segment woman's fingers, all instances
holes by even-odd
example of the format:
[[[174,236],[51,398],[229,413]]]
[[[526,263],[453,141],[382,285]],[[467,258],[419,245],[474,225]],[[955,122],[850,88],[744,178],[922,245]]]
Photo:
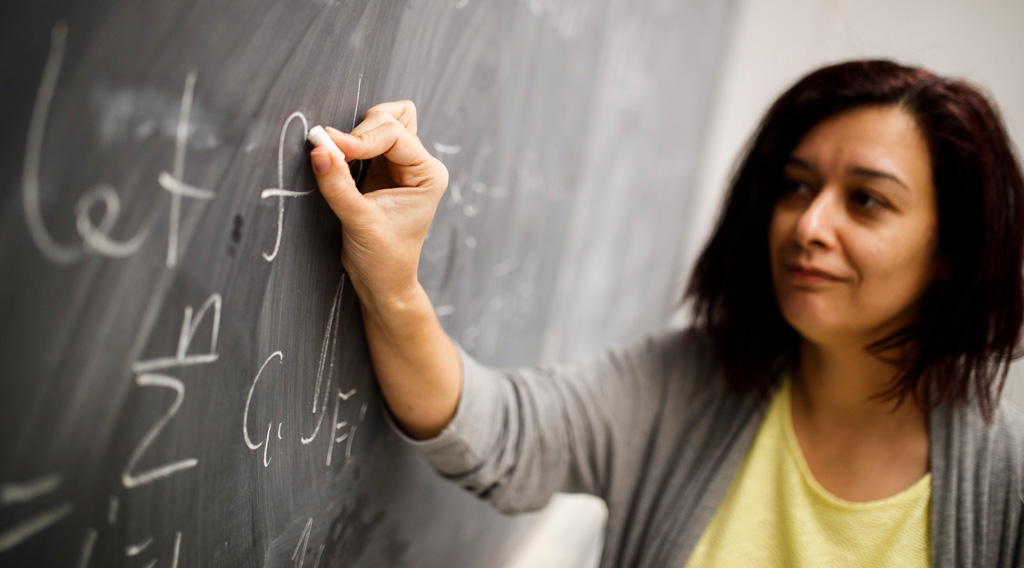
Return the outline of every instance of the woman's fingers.
[[[388,162],[388,169],[397,185],[412,187],[442,189],[447,185],[447,170],[425,148],[409,127],[416,128],[415,108],[407,101],[376,105],[367,112],[367,118],[348,135],[332,128],[327,130],[333,140],[341,149],[348,159],[367,159],[382,155]]]
[[[359,219],[364,219],[367,211],[367,205],[362,195],[357,188],[343,154],[340,149],[327,143],[312,150],[311,160],[315,176],[324,198],[343,224],[358,224]]]
[[[383,152],[367,156],[362,155],[366,153],[358,144],[362,136],[368,132],[376,129],[386,122],[397,122],[415,137],[417,130],[417,123],[415,106],[411,101],[405,100],[378,104],[367,110],[362,121],[348,134],[343,133],[335,129],[328,127],[327,131],[349,158],[365,159],[373,157]]]
[[[348,134],[329,128],[328,132],[343,150],[352,150],[346,153],[347,157],[359,159],[367,159],[382,154],[388,148],[380,146],[381,138],[373,133],[380,133],[382,129],[391,129],[397,124],[415,139],[417,129],[417,123],[415,105],[410,101],[406,100],[378,104],[367,110],[362,121]],[[367,146],[367,137],[375,137],[374,143]]]
[[[363,299],[369,293],[379,298],[404,297],[412,284],[416,286],[416,271],[420,250],[441,196],[448,183],[448,171],[441,162],[429,154],[416,135],[416,113],[411,101],[379,104],[367,111],[365,119],[349,135],[333,129],[310,129],[310,138],[319,147],[310,154],[317,181],[327,202],[343,224],[342,261],[353,284]],[[374,157],[366,182],[368,193],[362,195],[355,185],[345,159],[367,160]]]
[[[378,125],[381,120],[390,117],[396,120],[414,136],[417,134],[417,116],[414,102],[407,100],[387,102],[376,105],[367,110],[364,116],[364,121],[353,130],[353,134],[358,136],[362,131],[369,130]]]
[[[353,158],[364,159],[382,155],[394,164],[401,166],[416,166],[431,158],[421,142],[399,123],[393,119],[388,119],[358,136],[361,144]]]
[[[342,132],[332,127],[328,126],[324,129],[335,144],[336,144],[345,156],[346,160],[350,161],[354,159],[356,154],[361,154],[362,143],[360,139],[350,134]]]

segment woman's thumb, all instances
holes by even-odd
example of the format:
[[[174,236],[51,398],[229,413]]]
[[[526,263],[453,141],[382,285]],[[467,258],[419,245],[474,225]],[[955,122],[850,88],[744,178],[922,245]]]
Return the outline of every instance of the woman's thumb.
[[[367,205],[357,188],[344,155],[322,127],[316,125],[309,133],[308,139],[316,146],[310,154],[313,169],[321,192],[328,204],[343,224],[350,224],[363,214]]]

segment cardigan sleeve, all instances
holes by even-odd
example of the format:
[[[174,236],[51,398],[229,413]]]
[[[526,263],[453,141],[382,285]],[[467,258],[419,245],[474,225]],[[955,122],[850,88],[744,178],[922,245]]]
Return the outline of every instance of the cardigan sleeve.
[[[932,564],[937,567],[988,566],[1003,568],[1024,568],[1024,416],[1011,402],[1003,400],[999,405],[991,423],[985,421],[974,403],[952,407],[946,405],[933,409],[929,418],[933,470],[932,515]]]
[[[611,473],[643,463],[643,452],[652,433],[666,378],[665,349],[679,348],[680,332],[667,332],[625,347],[615,348],[577,364],[539,368],[494,369],[483,365],[459,348],[463,373],[462,390],[455,415],[444,431],[435,438],[414,442],[394,426],[400,437],[419,451],[440,474],[487,500],[503,512],[510,513],[541,509],[555,492],[582,492],[605,498]]]

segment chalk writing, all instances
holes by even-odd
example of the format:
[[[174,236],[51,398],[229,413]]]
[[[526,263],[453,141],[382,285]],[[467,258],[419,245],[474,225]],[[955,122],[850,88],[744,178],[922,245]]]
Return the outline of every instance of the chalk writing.
[[[125,551],[125,555],[130,557],[135,556],[139,554],[143,551],[151,544],[153,540],[152,535],[139,544],[131,545],[127,546]]]
[[[346,459],[351,458],[351,450],[355,435],[357,425],[352,425],[348,432],[333,437],[329,444],[325,462],[327,466],[331,465],[334,448],[335,444],[347,441],[345,455]],[[356,393],[355,389],[343,393],[339,388],[335,400],[332,423],[334,425],[333,430],[335,433],[349,425],[347,421],[338,421],[341,401],[347,401]],[[359,420],[360,424],[364,419],[367,405],[364,403],[360,411]]]
[[[459,176],[448,186],[451,193],[451,203],[460,206],[464,215],[469,218],[474,217],[481,211],[488,189],[487,185],[478,180],[487,159],[493,152],[492,144],[486,143],[480,147],[479,152],[475,155],[473,163],[470,168],[461,170]]]
[[[198,460],[194,458],[184,459],[151,469],[141,473],[134,473],[134,470],[142,456],[169,421],[180,409],[185,393],[184,384],[179,380],[170,376],[150,374],[142,374],[136,378],[136,384],[141,387],[156,387],[169,389],[175,391],[176,396],[167,412],[153,425],[130,455],[127,465],[122,475],[122,484],[129,489],[144,485],[186,469],[193,468],[198,464]]]
[[[107,520],[109,525],[113,525],[116,521],[119,508],[119,499],[115,496],[111,496],[108,506]]]
[[[12,483],[0,487],[0,505],[7,505],[29,501],[53,491],[59,487],[61,482],[60,477],[53,475],[47,475],[31,481],[18,484]]]
[[[146,373],[173,367],[181,367],[211,363],[218,359],[217,346],[221,318],[222,298],[220,294],[214,292],[202,305],[193,318],[193,307],[189,305],[185,307],[183,320],[179,335],[179,339],[176,354],[172,357],[165,357],[139,361],[135,362],[132,367],[134,373]],[[188,352],[193,338],[209,307],[214,307],[209,352],[190,355]]]
[[[153,537],[148,537],[143,541],[136,545],[131,545],[126,548],[125,553],[125,557],[132,557],[140,555],[154,541]],[[178,564],[180,554],[181,538],[182,534],[180,531],[176,531],[171,557],[170,568],[176,568]],[[158,561],[157,559],[153,559],[145,564],[143,568],[152,568],[156,566]]]
[[[256,376],[251,384],[247,397],[243,417],[243,435],[246,446],[251,450],[256,450],[265,444],[269,447],[269,434],[272,423],[268,423],[268,434],[266,439],[258,444],[253,443],[249,435],[248,426],[248,421],[250,406],[255,388],[267,365],[276,357],[279,362],[283,362],[283,353],[280,351],[274,351],[264,362],[261,366]],[[265,467],[269,466],[270,460],[267,456],[267,450],[264,446],[264,455],[263,462]]]
[[[73,507],[71,503],[63,502],[49,508],[12,527],[0,532],[0,553],[10,550],[22,542],[52,526],[72,513]],[[5,506],[34,500],[55,491],[60,485],[60,478],[53,475],[47,475],[37,479],[19,484],[13,483],[7,484],[0,488],[0,504]]]
[[[301,191],[292,191],[284,189],[283,171],[284,167],[284,149],[285,139],[290,123],[296,119],[300,120],[302,125],[302,143],[304,145],[309,132],[308,122],[303,113],[296,111],[289,115],[282,126],[279,137],[277,179],[278,184],[276,188],[264,189],[261,193],[261,199],[273,197],[278,197],[278,212],[275,243],[273,250],[269,253],[262,253],[263,258],[268,262],[272,262],[276,257],[279,251],[282,237],[282,229],[285,205],[285,198],[309,195],[313,190]]]
[[[358,115],[359,102],[361,93],[361,87],[363,76],[360,72],[357,82],[357,89],[353,112],[352,129],[355,128]],[[362,160],[358,160],[351,162],[352,168],[351,174],[355,180],[359,180],[363,168],[366,162]]]
[[[91,559],[92,552],[99,534],[95,528],[90,528],[87,532],[86,536],[83,540],[83,542],[79,557],[78,568],[87,568]]]
[[[449,155],[458,155],[461,151],[461,146],[458,145],[446,144],[435,141],[432,144],[432,146],[438,154],[437,159],[443,163],[444,163],[444,156]]]
[[[88,568],[91,562],[93,553],[100,533],[95,527],[90,527],[86,532],[79,554],[77,568]],[[123,547],[123,554],[125,558],[140,558],[146,553],[154,553],[151,547],[156,542],[156,538],[151,535]],[[176,568],[179,561],[182,536],[181,531],[176,531],[173,546],[171,552],[170,568]],[[111,496],[107,516],[108,525],[113,526],[116,520],[118,500],[116,496]],[[152,568],[157,565],[158,559],[153,558],[143,565],[144,568]]]
[[[322,341],[310,413],[316,417],[312,432],[307,435],[299,433],[299,442],[303,445],[309,445],[318,437],[322,430],[329,403],[333,402],[333,416],[329,427],[327,451],[325,465],[331,466],[335,444],[346,441],[345,459],[351,458],[353,444],[358,425],[339,419],[340,405],[358,393],[357,389],[336,389],[336,396],[331,396],[338,340],[340,336],[340,323],[343,294],[346,278],[344,273],[335,291]],[[256,442],[250,423],[256,389],[271,362],[276,359],[282,365],[285,355],[279,350],[271,354],[264,360],[250,385],[246,399],[242,427],[244,444],[252,451],[263,450],[263,466],[268,467],[273,460],[268,451],[274,426],[273,420],[268,422],[265,435],[261,433],[262,440]],[[277,440],[283,440],[282,430],[284,423],[277,422]],[[365,415],[367,405],[363,404],[359,420],[360,424]],[[347,427],[348,431],[339,434],[340,430]]]
[[[334,353],[339,335],[341,300],[342,302],[345,279],[345,275],[343,274],[335,292],[322,344],[315,389],[311,412],[316,415],[318,401],[325,365],[329,355]],[[330,365],[328,369],[328,382],[324,383],[325,390],[322,410],[317,420],[315,428],[311,436],[301,436],[302,445],[309,444],[315,439],[320,430],[328,401],[327,394],[330,387],[329,379],[333,374],[335,358],[330,356]]]
[[[495,153],[492,143],[484,142],[479,148],[468,168],[463,167],[455,168],[459,173],[448,185],[446,208],[458,208],[467,219],[478,216],[490,199],[506,199],[510,191],[503,185],[491,185],[481,179],[487,160]],[[446,157],[462,154],[462,146],[433,141],[432,145],[439,161],[451,167],[446,161]],[[517,171],[522,174],[535,164],[529,164],[524,168],[521,164]],[[475,248],[471,243],[465,242],[467,248]],[[524,155],[524,160],[531,157],[528,151]]]
[[[58,22],[52,30],[50,49],[32,111],[23,162],[22,199],[24,214],[31,238],[45,258],[57,265],[66,265],[81,259],[87,252],[112,257],[127,257],[136,253],[147,238],[149,227],[143,227],[127,241],[119,241],[109,236],[120,214],[121,205],[120,198],[114,187],[106,183],[98,183],[89,188],[75,204],[76,229],[83,242],[71,245],[58,242],[48,230],[43,218],[40,200],[40,169],[46,126],[66,50],[68,27],[65,22]],[[209,201],[214,196],[213,191],[184,183],[185,154],[196,74],[193,70],[186,77],[176,135],[176,144],[172,173],[162,172],[157,177],[158,184],[171,194],[170,219],[166,266],[173,269],[177,261],[182,197]],[[94,224],[91,215],[92,208],[101,204],[103,208],[100,223]]]
[[[185,154],[196,75],[195,70],[187,74],[176,135],[176,146],[172,173],[161,172],[158,177],[159,184],[171,194],[170,220],[166,264],[168,268],[173,268],[177,262],[181,207],[181,201],[182,197],[206,200],[212,199],[214,195],[212,191],[188,185],[184,181]]]
[[[87,247],[79,244],[71,245],[59,243],[51,234],[44,223],[40,201],[40,168],[46,125],[64,57],[68,32],[66,22],[59,22],[52,28],[50,48],[31,115],[23,163],[22,196],[23,209],[31,238],[43,255],[54,264],[65,265],[77,261],[88,251],[115,257],[129,256],[138,250],[146,236],[146,229],[141,230],[127,242],[117,242],[108,236],[119,214],[120,200],[115,190],[107,184],[99,184],[89,189],[76,205],[76,228]],[[99,226],[93,225],[89,215],[92,206],[101,201],[106,208]]]
[[[114,188],[108,184],[100,183],[89,188],[76,204],[75,208],[76,218],[76,227],[86,246],[86,251],[93,252],[113,257],[127,257],[135,253],[141,246],[146,236],[146,231],[142,230],[127,242],[119,242],[108,237],[107,232],[111,230],[120,210],[120,199]],[[93,225],[90,213],[92,206],[101,200],[104,205],[104,214],[99,226]]]
[[[80,247],[63,245],[57,242],[49,232],[43,220],[39,196],[40,191],[39,174],[42,149],[47,119],[63,61],[68,30],[65,22],[59,22],[52,30],[50,48],[30,120],[23,165],[22,201],[29,232],[36,245],[46,258],[56,264],[67,264],[76,260],[83,255]]]
[[[302,532],[300,534],[299,540],[291,557],[294,563],[295,568],[302,568],[304,565],[306,553],[309,543],[313,523],[313,519],[311,516],[307,521]],[[325,547],[321,544],[318,551],[312,568],[317,568],[322,554]]]
[[[219,293],[211,293],[203,302],[185,305],[174,349],[146,355],[164,355],[137,359],[130,366],[135,385],[149,402],[149,396],[162,396],[159,409],[139,425],[141,437],[131,440],[126,461],[110,465],[120,476],[118,495],[109,495],[107,506],[102,508],[102,495],[87,494],[90,504],[97,506],[96,518],[83,522],[70,499],[54,504],[53,494],[63,486],[61,477],[51,473],[31,480],[0,485],[0,507],[33,507],[31,514],[0,526],[0,553],[7,552],[72,517],[84,524],[72,549],[63,552],[80,568],[102,562],[97,551],[122,557],[120,562],[147,568],[179,564],[183,532],[174,532],[173,543],[168,543],[168,535],[139,533],[134,526],[119,533],[112,528],[120,521],[134,523],[151,513],[147,505],[136,509],[126,494],[150,498],[149,492],[135,490],[198,467],[197,457],[158,458],[160,441],[172,438],[185,401],[186,385],[171,369],[200,366],[219,361],[218,343],[224,301]],[[48,228],[43,209],[50,196],[44,190],[46,131],[51,113],[60,117],[57,90],[68,47],[68,25],[62,21],[52,28],[49,49],[33,104],[25,146],[20,197],[30,238],[45,260],[61,267],[91,257],[127,258],[138,253],[153,232],[151,220],[136,229],[125,228],[127,203],[114,185],[102,181],[88,185],[80,197],[64,206],[71,206],[77,238],[63,234],[53,219]],[[256,388],[274,358],[282,366],[285,354],[279,349],[265,358],[248,391],[243,419],[243,440],[250,451],[262,450],[262,464],[267,468],[272,461],[271,440],[276,435],[275,445],[297,439],[303,445],[312,444],[322,432],[326,454],[326,465],[352,458],[356,436],[366,417],[368,406],[358,388],[339,387],[336,377],[346,276],[342,275],[334,295],[323,336],[311,404],[306,389],[300,403],[304,422],[293,424],[269,420],[264,434],[262,423],[249,425]],[[168,220],[166,256],[157,260],[168,270],[176,267],[185,259],[189,240],[188,208],[214,200],[215,191],[186,181],[187,153],[197,149],[192,122],[204,122],[196,94],[197,72],[186,71],[176,121],[174,117],[176,91],[170,95],[164,132],[174,139],[174,155],[169,168],[156,174],[152,197],[169,201],[168,218],[160,211],[156,218]],[[304,113],[291,112],[279,129],[277,160],[277,187],[261,190],[260,199],[277,199],[276,234],[273,249],[260,251],[264,260],[272,263],[281,252],[286,199],[314,193],[284,189],[286,138],[302,134],[303,145],[309,126]],[[292,558],[300,568],[315,551],[314,568],[319,566],[326,545],[310,548],[313,518],[309,517]],[[466,182],[460,197],[466,217],[478,215],[487,186],[481,182]],[[138,126],[133,144],[149,139],[159,124],[154,118]],[[241,239],[242,217],[236,214],[231,239],[236,246]],[[144,330],[157,318],[159,303],[151,303]],[[359,75],[352,126],[357,116],[363,74]],[[458,146],[434,144],[440,153],[459,153]],[[173,279],[166,278],[155,298],[162,299]],[[94,480],[91,462],[85,469],[87,480]],[[356,178],[364,164],[356,161],[352,168]],[[329,426],[323,426],[330,409],[334,411]],[[72,64],[64,73],[75,76]],[[111,536],[124,540],[107,543]]]

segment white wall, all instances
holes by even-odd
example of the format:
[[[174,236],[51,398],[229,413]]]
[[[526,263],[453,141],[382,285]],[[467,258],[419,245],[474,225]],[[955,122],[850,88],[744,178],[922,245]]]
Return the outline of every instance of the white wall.
[[[767,107],[783,90],[811,70],[827,63],[856,58],[890,58],[902,63],[920,65],[943,75],[961,76],[987,91],[1000,107],[1019,150],[1024,137],[1024,2],[1015,0],[746,0],[740,9],[720,83],[698,181],[698,197],[690,241],[689,264],[702,247],[716,219],[725,184],[736,157]],[[1007,387],[1010,398],[1024,408],[1024,365],[1017,363]]]

